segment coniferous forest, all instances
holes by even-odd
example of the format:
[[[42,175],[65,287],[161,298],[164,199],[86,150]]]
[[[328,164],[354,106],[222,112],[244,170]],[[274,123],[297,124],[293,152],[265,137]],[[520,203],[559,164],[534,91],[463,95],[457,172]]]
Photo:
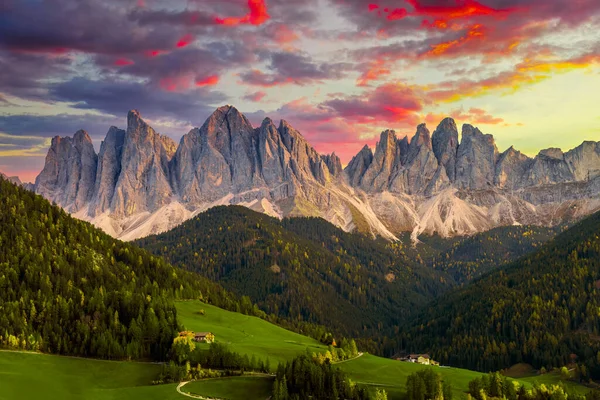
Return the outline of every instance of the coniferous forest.
[[[402,348],[427,350],[443,363],[483,371],[498,370],[517,363],[530,363],[535,367],[548,369],[576,363],[581,381],[600,378],[600,311],[600,213],[596,213],[562,233],[537,251],[518,260],[501,269],[485,275],[464,288],[439,298],[426,307],[412,323],[410,328],[400,334],[398,346]]]
[[[217,207],[171,231],[130,244],[115,240],[89,224],[73,218],[43,198],[0,178],[0,345],[8,348],[112,359],[172,360],[164,367],[164,380],[177,380],[177,376],[192,376],[173,344],[181,327],[173,302],[179,299],[200,299],[226,309],[254,315],[318,339],[330,346],[336,337],[348,345],[354,341],[342,339],[342,335],[357,337],[360,349],[390,356],[399,352],[428,352],[443,364],[483,371],[499,370],[521,362],[542,369],[573,365],[581,382],[600,378],[600,235],[600,213],[587,218],[543,245],[552,233],[528,228],[501,230],[443,245],[420,261],[410,256],[415,249],[358,234],[346,233],[320,219],[306,218],[277,220],[241,207]],[[326,387],[329,394],[359,399],[370,397],[330,366],[325,357],[306,356],[279,367],[274,394],[282,399],[309,396],[314,387]],[[431,378],[444,397],[451,395],[435,378],[415,375],[409,385],[418,398]],[[231,354],[232,368],[268,371],[266,364]],[[513,259],[521,246],[534,251],[507,265],[500,265],[503,252]],[[223,368],[222,358],[185,358],[201,365]],[[479,253],[483,267],[464,254]],[[296,372],[310,373],[314,381],[306,382]],[[495,239],[506,242],[506,247],[490,246]],[[352,355],[358,354],[354,344],[348,347]],[[196,376],[204,374],[198,365]]]
[[[418,307],[452,287],[453,283],[446,273],[437,271],[415,262],[408,257],[396,254],[388,242],[357,234],[349,234],[319,218],[298,218],[279,220],[240,206],[213,208],[165,233],[141,239],[135,243],[157,255],[164,256],[173,264],[196,272],[220,283],[227,289],[239,295],[247,295],[265,311],[293,320],[301,320],[326,326],[345,335],[360,336],[375,336],[392,331]]]

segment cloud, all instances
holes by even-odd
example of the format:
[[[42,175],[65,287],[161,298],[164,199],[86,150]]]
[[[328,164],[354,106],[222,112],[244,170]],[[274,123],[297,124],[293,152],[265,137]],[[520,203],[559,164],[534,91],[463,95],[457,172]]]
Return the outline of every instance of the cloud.
[[[254,92],[246,94],[243,98],[245,100],[253,102],[261,102],[266,96],[268,94],[262,91],[256,91],[258,92]]]
[[[89,110],[97,110],[114,115],[124,115],[131,109],[138,109],[151,118],[162,118],[167,117],[187,121],[199,126],[208,115],[213,111],[214,105],[223,103],[226,98],[223,94],[202,88],[196,88],[182,93],[158,90],[142,83],[129,81],[109,81],[93,80],[82,78],[75,78],[69,81],[56,84],[50,87],[50,96],[54,101],[72,102],[74,108]]]
[[[322,103],[322,106],[335,113],[335,115],[360,124],[373,124],[406,122],[411,125],[416,125],[415,122],[418,117],[417,113],[423,109],[422,100],[412,87],[400,82],[388,83],[379,86],[372,91],[361,95],[349,96],[331,99]]]
[[[226,17],[222,18],[218,17],[215,20],[216,24],[232,26],[246,24],[256,25],[260,25],[270,19],[270,15],[268,13],[267,6],[265,0],[248,0],[248,4],[249,12],[242,17]]]
[[[243,82],[249,85],[267,87],[271,87],[279,85],[293,84],[302,85],[322,82],[326,80],[343,78],[351,68],[353,64],[340,62],[332,63],[315,61],[308,55],[295,52],[267,52],[262,55],[262,60],[271,62],[267,68],[270,72],[266,73],[256,69],[244,72],[240,76]]]

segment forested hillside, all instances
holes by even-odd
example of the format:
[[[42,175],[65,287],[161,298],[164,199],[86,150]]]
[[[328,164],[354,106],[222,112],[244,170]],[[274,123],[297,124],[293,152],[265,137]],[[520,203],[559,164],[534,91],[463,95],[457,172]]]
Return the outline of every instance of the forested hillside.
[[[0,177],[0,346],[64,354],[110,358],[143,358],[164,359],[177,332],[178,324],[173,298],[203,298],[228,309],[239,309],[236,298],[226,292],[219,286],[196,274],[174,268],[162,259],[132,245],[115,240],[90,224],[75,219],[40,196],[19,187]]]
[[[557,227],[527,226],[509,226],[497,228],[468,237],[451,239],[445,239],[443,244],[438,240],[438,246],[448,248],[426,259],[425,264],[434,268],[449,273],[457,283],[465,283],[505,264],[534,251],[550,240],[561,230]],[[429,246],[433,245],[434,240],[429,240]]]
[[[497,370],[523,361],[539,368],[559,367],[573,362],[578,364],[577,372],[582,379],[600,378],[600,213],[596,213],[564,232],[535,252],[497,271],[491,272],[462,289],[441,297],[429,305],[406,331],[400,335],[399,346],[409,350],[430,351],[435,358],[446,364],[484,371]]]
[[[264,310],[294,320],[302,320],[326,325],[346,335],[374,335],[398,325],[418,306],[422,305],[447,289],[451,284],[444,273],[437,272],[394,253],[385,241],[376,241],[363,235],[349,234],[320,219],[312,218],[286,219],[281,221],[239,206],[213,208],[168,232],[140,240],[136,243],[158,255],[166,256],[173,264],[196,271],[238,294],[247,295]]]

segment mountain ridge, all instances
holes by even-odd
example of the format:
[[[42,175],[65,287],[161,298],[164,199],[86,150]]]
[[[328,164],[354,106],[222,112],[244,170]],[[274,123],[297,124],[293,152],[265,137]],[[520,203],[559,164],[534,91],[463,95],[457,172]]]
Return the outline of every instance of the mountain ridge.
[[[398,139],[394,130],[383,131],[373,152],[367,145],[343,168],[336,154],[321,155],[284,119],[277,125],[268,117],[256,128],[234,106],[220,106],[200,128],[195,128],[181,138],[179,144],[153,130],[135,109],[129,112],[126,131],[111,126],[97,155],[86,132],[78,131],[73,138],[54,137],[43,170],[36,179],[35,190],[77,217],[92,222],[113,236],[130,240],[165,231],[215,205],[240,204],[275,217],[298,216],[320,216],[347,231],[357,230],[394,241],[401,232],[410,231],[415,241],[422,232],[446,237],[472,234],[500,226],[516,224],[554,225],[582,217],[600,209],[600,142],[587,141],[565,153],[558,149],[544,149],[534,159],[510,148],[500,154],[492,136],[469,124],[463,124],[461,141],[454,119],[444,118],[431,135],[425,124],[418,125],[415,136]]]

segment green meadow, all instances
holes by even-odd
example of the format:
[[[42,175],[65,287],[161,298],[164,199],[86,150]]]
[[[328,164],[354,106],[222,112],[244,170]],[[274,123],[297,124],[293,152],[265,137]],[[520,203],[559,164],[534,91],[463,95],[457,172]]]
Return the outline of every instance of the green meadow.
[[[323,352],[327,350],[326,346],[315,340],[299,334],[289,331],[258,318],[224,310],[198,301],[184,301],[176,303],[179,318],[186,330],[199,331],[210,331],[216,335],[216,341],[228,345],[231,350],[242,354],[255,355],[258,359],[269,360],[273,371],[278,363],[287,361],[304,352],[308,348],[316,352]],[[204,315],[199,314],[199,310],[204,310]],[[208,347],[208,343],[201,345]]]
[[[214,398],[233,400],[264,400],[271,396],[271,392],[273,385],[273,378],[265,377],[255,377],[250,376],[246,377],[238,377],[211,379],[187,383],[181,390],[188,393]]]
[[[80,400],[107,400],[126,399],[162,400],[181,399],[181,395],[176,393],[176,384],[156,386],[151,385],[152,380],[158,375],[160,366],[154,364],[108,361],[66,357],[31,353],[0,351],[0,400],[35,399]]]
[[[151,363],[107,361],[20,352],[0,351],[0,400],[30,399],[65,400],[135,400],[167,400],[188,398],[177,392],[177,384],[151,385],[159,373],[160,365]],[[227,311],[196,301],[176,302],[179,317],[187,330],[214,332],[217,341],[228,345],[231,350],[261,359],[269,359],[273,370],[279,362],[284,362],[309,349],[316,352],[324,351],[328,348],[317,341],[289,331],[257,318]],[[464,398],[469,382],[482,373],[462,369],[445,367],[428,367],[365,354],[358,358],[337,364],[355,382],[372,387],[381,387],[388,391],[390,400],[402,399],[407,376],[423,368],[433,368],[452,384],[456,399]],[[261,400],[269,397],[273,380],[269,377],[242,376],[238,377],[203,380],[186,384],[181,390],[186,393],[230,400]],[[560,375],[554,372],[543,375],[528,374],[515,379],[529,386],[538,383],[547,385],[560,383]],[[565,382],[566,387],[585,393],[589,389],[571,382]],[[204,315],[199,314],[204,309]]]

